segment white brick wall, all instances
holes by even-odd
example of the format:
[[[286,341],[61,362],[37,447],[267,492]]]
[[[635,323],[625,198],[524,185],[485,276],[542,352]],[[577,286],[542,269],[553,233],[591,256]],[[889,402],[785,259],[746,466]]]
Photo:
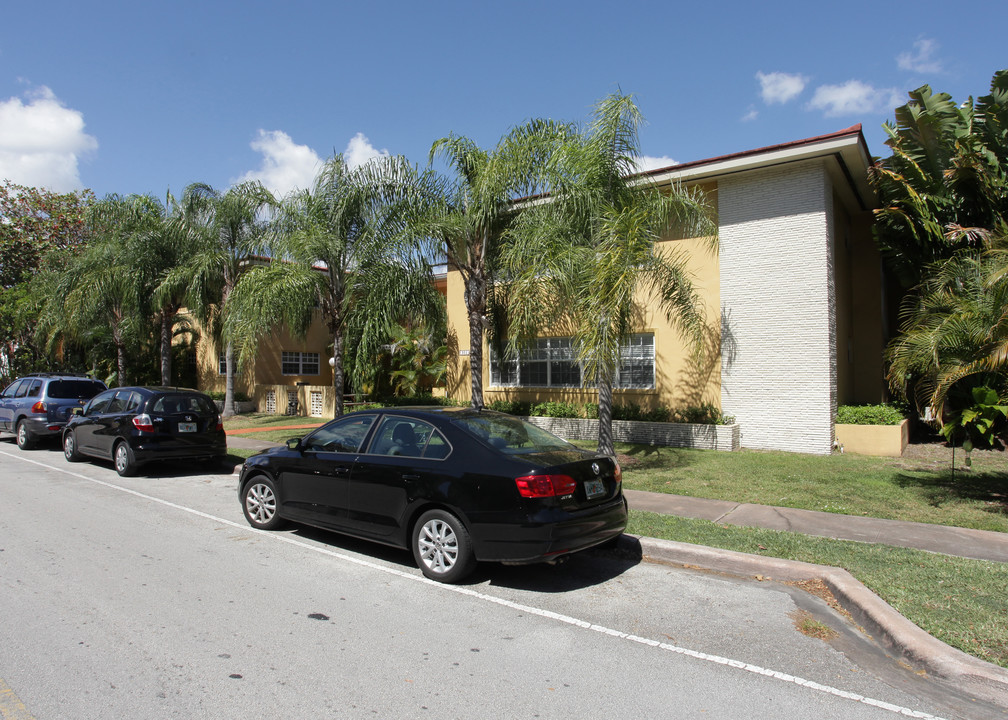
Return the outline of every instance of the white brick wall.
[[[835,325],[835,297],[832,267],[832,189],[823,163],[816,160],[727,177],[718,182],[722,319],[722,412],[734,416],[741,427],[741,445],[745,447],[828,454],[832,450],[833,434],[832,418],[836,402]]]

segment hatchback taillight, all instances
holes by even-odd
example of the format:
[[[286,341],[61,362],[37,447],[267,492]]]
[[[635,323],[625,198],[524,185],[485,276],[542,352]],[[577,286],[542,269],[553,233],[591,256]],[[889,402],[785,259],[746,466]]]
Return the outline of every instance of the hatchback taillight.
[[[31,408],[31,412],[37,414],[42,414],[46,413],[47,408],[45,402],[41,401],[37,401]]]
[[[152,420],[148,414],[145,413],[132,418],[132,422],[138,430],[148,432],[154,432],[154,428]]]
[[[577,486],[576,481],[569,476],[560,474],[543,474],[519,477],[515,480],[520,496],[528,498],[538,498],[567,495],[573,493]]]
[[[614,462],[614,479],[616,484],[620,485],[622,481],[622,473],[621,468],[618,462]]]

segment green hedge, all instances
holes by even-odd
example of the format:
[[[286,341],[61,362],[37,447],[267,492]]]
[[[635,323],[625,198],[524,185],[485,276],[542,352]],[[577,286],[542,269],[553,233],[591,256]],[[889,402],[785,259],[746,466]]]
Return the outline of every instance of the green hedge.
[[[729,425],[735,422],[734,416],[724,416],[717,407],[709,403],[698,406],[691,406],[678,410],[661,407],[645,411],[639,405],[631,404],[613,404],[612,413],[613,420]],[[545,417],[598,419],[598,407],[596,403],[577,404],[568,402],[552,401],[537,403],[514,400],[496,400],[487,405],[489,409],[519,416],[538,416]]]
[[[876,405],[844,405],[838,407],[836,422],[840,424],[867,425],[899,425],[905,418],[904,412],[895,406],[886,404]]]

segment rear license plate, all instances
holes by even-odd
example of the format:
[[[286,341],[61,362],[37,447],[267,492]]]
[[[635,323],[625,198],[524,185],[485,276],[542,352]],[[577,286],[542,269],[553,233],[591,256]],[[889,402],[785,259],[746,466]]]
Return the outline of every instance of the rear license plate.
[[[180,433],[197,432],[197,427],[196,423],[178,423],[178,430]]]
[[[586,481],[585,486],[586,496],[591,499],[601,496],[605,494],[605,489],[603,481],[599,478],[594,480]]]

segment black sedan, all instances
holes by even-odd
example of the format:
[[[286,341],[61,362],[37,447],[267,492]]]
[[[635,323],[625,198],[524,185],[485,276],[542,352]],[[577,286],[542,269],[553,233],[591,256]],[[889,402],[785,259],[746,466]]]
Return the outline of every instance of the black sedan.
[[[458,582],[480,561],[523,563],[554,560],[618,537],[627,525],[627,511],[622,492],[620,467],[613,458],[582,450],[520,419],[501,413],[458,408],[392,408],[356,412],[325,424],[308,435],[246,460],[237,486],[245,517],[254,528],[268,530],[277,528],[286,519],[412,550],[417,563],[426,577],[445,582]]]
[[[182,459],[197,459],[220,460],[226,453],[226,439],[220,416],[213,401],[206,395],[193,390],[170,387],[122,387],[108,390],[93,397],[81,412],[71,417],[62,433],[64,455],[68,461],[77,461],[86,456],[113,461],[116,471],[123,476],[132,475],[139,466],[152,461]]]

